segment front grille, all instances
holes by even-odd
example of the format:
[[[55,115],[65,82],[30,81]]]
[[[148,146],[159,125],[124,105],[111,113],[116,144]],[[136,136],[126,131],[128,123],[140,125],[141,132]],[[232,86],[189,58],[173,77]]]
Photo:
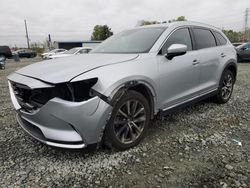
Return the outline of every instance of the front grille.
[[[50,100],[55,97],[58,97],[67,100],[71,100],[72,98],[71,93],[66,85],[62,84],[61,85],[59,84],[54,87],[48,88],[30,89],[28,86],[17,83],[12,82],[11,84],[16,98],[19,104],[22,108],[24,110],[27,112],[31,113],[40,108],[44,105]]]
[[[32,96],[32,90],[29,88],[27,86],[15,83],[11,83],[15,96],[19,104],[25,111],[30,112],[37,110],[39,107],[39,105],[37,104],[32,104],[31,100],[30,100]]]
[[[19,104],[22,108],[24,110],[31,113],[40,108],[44,105],[50,100],[56,97],[60,98],[64,100],[75,102],[79,102],[84,101],[89,99],[94,96],[90,96],[90,88],[97,82],[97,78],[87,80],[70,83],[60,83],[53,86],[55,87],[44,88],[32,89],[25,85],[19,84],[20,83],[11,82],[11,85],[14,92],[16,98]]]

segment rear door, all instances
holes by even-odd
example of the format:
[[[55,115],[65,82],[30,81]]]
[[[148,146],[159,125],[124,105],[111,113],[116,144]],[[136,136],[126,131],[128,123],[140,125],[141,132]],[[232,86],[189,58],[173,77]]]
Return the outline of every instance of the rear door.
[[[221,55],[223,56],[223,52],[222,50],[217,48],[216,40],[214,35],[213,35],[212,31],[206,28],[195,27],[191,29],[195,40],[195,49],[197,50],[198,54],[199,63],[200,71],[200,81],[199,85],[200,95],[205,94],[216,89],[217,89],[218,76],[218,72],[219,68]]]

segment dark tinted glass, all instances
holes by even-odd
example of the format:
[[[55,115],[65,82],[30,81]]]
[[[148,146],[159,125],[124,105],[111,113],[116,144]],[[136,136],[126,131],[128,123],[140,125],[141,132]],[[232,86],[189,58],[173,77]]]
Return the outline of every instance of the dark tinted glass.
[[[216,42],[214,37],[212,33],[211,32],[211,31],[204,29],[195,29],[194,30],[193,29],[195,38],[196,42],[196,45],[197,49],[200,49],[212,47],[216,46]]]
[[[167,53],[167,49],[173,44],[182,44],[187,45],[188,49],[188,51],[191,51],[192,49],[192,44],[190,34],[188,29],[186,28],[182,28],[184,29],[180,29],[176,31],[172,34],[171,35],[168,39],[167,41],[164,45],[162,49],[162,54],[166,54]]]
[[[217,40],[218,44],[216,45],[224,45],[228,42],[227,41],[220,33],[216,32],[214,32],[214,34]]]

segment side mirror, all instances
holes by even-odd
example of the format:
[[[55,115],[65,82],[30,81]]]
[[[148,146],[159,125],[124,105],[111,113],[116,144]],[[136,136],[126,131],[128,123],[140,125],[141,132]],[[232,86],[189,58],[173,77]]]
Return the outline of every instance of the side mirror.
[[[242,47],[241,50],[243,51],[247,49],[246,47]]]
[[[172,60],[175,56],[179,56],[184,55],[187,51],[187,45],[179,44],[172,44],[167,50],[167,54],[165,54],[165,57],[170,60]]]

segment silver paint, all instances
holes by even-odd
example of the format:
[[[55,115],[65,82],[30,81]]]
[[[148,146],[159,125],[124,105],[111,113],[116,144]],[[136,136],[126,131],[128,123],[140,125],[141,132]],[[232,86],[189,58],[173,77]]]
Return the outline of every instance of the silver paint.
[[[69,57],[33,64],[17,71],[8,77],[9,81],[20,83],[26,85],[32,89],[47,87],[51,87],[55,84],[66,82],[73,82],[85,80],[93,78],[98,78],[98,82],[91,88],[106,96],[112,98],[121,87],[127,82],[136,80],[139,83],[144,85],[151,92],[154,102],[153,111],[155,115],[160,110],[166,110],[184,103],[211,92],[217,90],[222,73],[225,68],[229,63],[233,63],[236,67],[236,53],[234,48],[229,41],[224,46],[220,46],[199,50],[189,51],[184,55],[175,57],[170,61],[163,55],[159,55],[158,53],[164,43],[168,38],[176,29],[195,26],[204,27],[215,30],[225,36],[221,31],[214,27],[203,24],[192,22],[176,22],[174,23],[160,25],[166,29],[148,53],[132,54],[89,54]],[[36,112],[32,114],[25,112],[20,109],[10,86],[10,92],[12,101],[19,115],[35,126],[39,127],[45,137],[45,140],[37,139],[47,144],[59,147],[80,148],[100,141],[103,131],[112,111],[112,106],[98,97],[94,97],[86,101],[80,102],[73,102],[67,101],[57,98],[52,99],[40,109]],[[79,141],[81,145],[69,143]],[[152,25],[147,27],[154,27],[159,25]],[[49,140],[55,140],[55,142],[47,141]],[[224,57],[220,56],[223,52]]]

